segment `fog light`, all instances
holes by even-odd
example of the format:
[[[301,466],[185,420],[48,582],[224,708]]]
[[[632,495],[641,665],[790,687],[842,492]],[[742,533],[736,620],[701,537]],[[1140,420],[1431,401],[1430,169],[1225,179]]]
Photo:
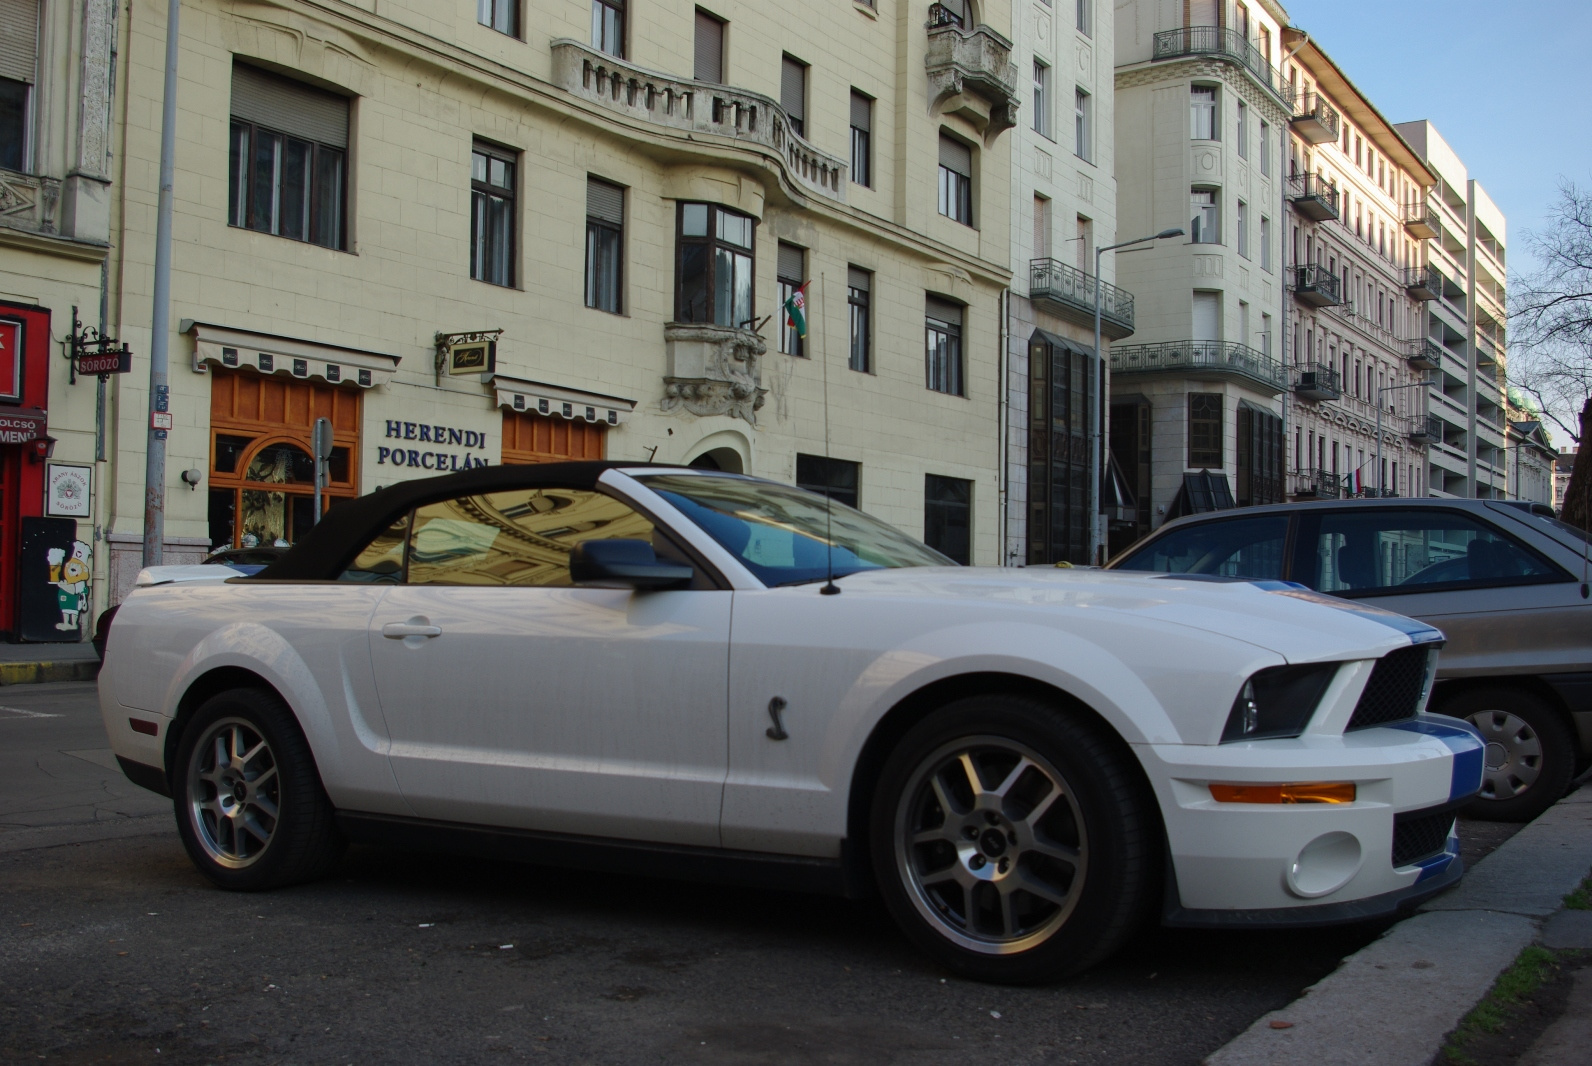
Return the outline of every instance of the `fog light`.
[[[1251,784],[1209,784],[1209,790],[1216,801],[1226,803],[1276,804],[1334,804],[1353,803],[1356,798],[1356,784],[1350,783]]]
[[[1334,892],[1349,882],[1357,873],[1362,861],[1362,850],[1358,839],[1350,833],[1339,831],[1325,834],[1314,839],[1302,849],[1286,873],[1285,884],[1288,891],[1301,898],[1315,898]]]

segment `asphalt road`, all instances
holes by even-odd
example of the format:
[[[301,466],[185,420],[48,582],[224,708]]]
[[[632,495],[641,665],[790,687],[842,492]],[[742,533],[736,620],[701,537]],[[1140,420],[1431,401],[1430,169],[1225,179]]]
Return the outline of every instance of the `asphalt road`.
[[[1003,1063],[1196,1063],[1266,1012],[1284,1005],[1382,930],[1365,926],[1322,931],[1218,933],[1152,930],[1109,964],[1054,988],[1008,989],[965,982],[933,968],[910,948],[875,904],[367,849],[352,849],[334,879],[254,897],[217,892],[192,869],[177,840],[168,803],[123,781],[108,757],[90,685],[0,688],[0,1061],[87,1063],[494,1063],[498,1062],[827,1064],[962,1063],[972,1056]],[[1497,846],[1508,831],[1483,826],[1468,851]]]

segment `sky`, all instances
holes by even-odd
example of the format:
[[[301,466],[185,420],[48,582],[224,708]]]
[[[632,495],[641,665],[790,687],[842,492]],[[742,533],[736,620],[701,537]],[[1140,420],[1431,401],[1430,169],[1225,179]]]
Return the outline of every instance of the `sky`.
[[[1592,97],[1592,0],[1282,0],[1294,26],[1306,31],[1390,122],[1429,119],[1506,216],[1509,273],[1529,271],[1534,264],[1525,238],[1529,230],[1540,229],[1556,198],[1561,178],[1592,186],[1592,138],[1586,112]]]

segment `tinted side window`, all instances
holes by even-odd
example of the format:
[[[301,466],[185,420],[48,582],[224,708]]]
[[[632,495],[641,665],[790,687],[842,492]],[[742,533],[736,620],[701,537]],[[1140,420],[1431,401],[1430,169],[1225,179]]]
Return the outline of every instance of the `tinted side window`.
[[[1114,566],[1119,569],[1212,575],[1259,580],[1280,580],[1283,576],[1283,563],[1289,518],[1285,515],[1269,515],[1249,518],[1220,520],[1187,526],[1160,536]]]
[[[1356,511],[1339,511],[1309,516],[1302,531],[1297,579],[1317,590],[1340,595],[1414,593],[1445,588],[1537,583],[1566,579],[1559,569],[1520,543],[1462,513],[1437,509],[1397,510],[1379,508]]]
[[[571,587],[567,560],[574,545],[589,539],[639,539],[652,542],[654,528],[650,520],[614,498],[589,490],[551,488],[509,491],[462,497],[416,508],[409,537],[407,580],[410,585],[449,585]]]
[[[339,581],[365,583],[398,584],[402,582],[404,545],[409,526],[409,517],[407,513],[369,543],[339,577]]]

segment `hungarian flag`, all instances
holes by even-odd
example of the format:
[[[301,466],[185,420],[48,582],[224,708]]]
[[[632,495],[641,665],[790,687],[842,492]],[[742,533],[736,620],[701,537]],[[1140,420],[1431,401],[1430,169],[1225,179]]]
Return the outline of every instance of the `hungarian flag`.
[[[796,289],[784,303],[784,309],[787,316],[787,325],[793,328],[798,338],[805,338],[807,334],[807,325],[805,311],[805,291],[809,282]]]
[[[1364,484],[1359,468],[1348,474],[1348,491],[1350,495],[1357,495],[1364,491]]]

